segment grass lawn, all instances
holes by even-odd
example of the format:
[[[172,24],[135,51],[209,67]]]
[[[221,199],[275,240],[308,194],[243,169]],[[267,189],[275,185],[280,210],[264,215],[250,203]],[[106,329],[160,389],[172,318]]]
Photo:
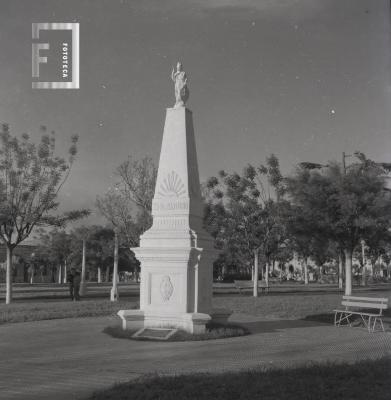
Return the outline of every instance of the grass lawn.
[[[222,307],[230,309],[235,312],[248,314],[267,319],[297,319],[310,318],[314,317],[320,319],[325,318],[332,314],[332,310],[340,306],[343,293],[323,293],[299,292],[297,293],[275,293],[263,294],[256,298],[249,295],[223,295],[215,297],[213,302],[215,307]],[[378,290],[353,293],[353,295],[369,297],[382,297],[389,298],[389,303],[391,308],[391,291],[387,289],[383,291]],[[390,309],[384,315],[391,316]]]
[[[315,293],[303,291],[295,293],[277,293],[262,294],[257,299],[248,294],[242,295],[236,294],[218,295],[213,298],[213,306],[219,308],[227,308],[237,313],[249,314],[267,319],[314,319],[331,322],[332,310],[340,305],[342,293],[328,292],[319,292]],[[26,301],[20,301],[7,305],[0,303],[0,323],[6,323],[52,319],[117,315],[117,311],[121,309],[130,309],[138,307],[135,299],[121,300],[117,302],[111,302],[106,299],[91,299],[74,302],[68,300],[58,301],[51,299],[36,301],[31,299]],[[360,296],[387,297],[391,299],[391,293],[389,289],[368,291],[356,293]],[[387,318],[391,317],[390,308],[385,314]]]
[[[384,358],[376,361],[364,361],[353,364],[329,363],[325,365],[314,364],[294,369],[286,369],[256,370],[219,374],[208,374],[186,375],[170,377],[155,377],[143,378],[138,381],[117,385],[107,390],[95,393],[89,400],[176,400],[180,399],[193,400],[226,399],[252,400],[256,399],[269,400],[390,400],[391,359]]]
[[[30,302],[13,303],[9,305],[0,304],[0,324],[4,323],[8,323],[43,320],[82,317],[109,316],[114,315],[121,309],[130,309],[137,308],[138,304],[134,301],[124,301],[112,302],[106,299],[104,300],[94,300],[73,302],[71,301]]]

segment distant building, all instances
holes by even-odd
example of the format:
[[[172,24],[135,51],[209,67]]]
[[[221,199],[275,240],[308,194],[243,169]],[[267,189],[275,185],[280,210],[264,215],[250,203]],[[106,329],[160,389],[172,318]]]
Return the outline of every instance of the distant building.
[[[24,282],[29,282],[32,269],[32,260],[35,252],[37,248],[37,244],[33,240],[27,241],[23,242],[16,247],[13,252],[13,282],[21,283]],[[0,244],[0,282],[5,282],[6,278],[6,247],[4,244]]]

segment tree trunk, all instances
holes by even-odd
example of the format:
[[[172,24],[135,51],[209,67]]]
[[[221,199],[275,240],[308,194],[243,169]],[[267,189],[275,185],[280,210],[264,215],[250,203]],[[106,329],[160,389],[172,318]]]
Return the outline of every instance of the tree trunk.
[[[342,252],[339,253],[338,268],[338,285],[339,289],[343,289],[343,256]]]
[[[265,275],[265,283],[267,287],[269,283],[269,262],[266,262]]]
[[[31,266],[30,284],[33,284],[34,283],[35,267],[34,262]]]
[[[318,278],[319,283],[322,283],[323,281],[323,267],[321,264],[319,267],[319,280]]]
[[[362,261],[362,269],[361,280],[361,284],[362,286],[366,286],[366,263],[367,265],[365,254],[365,242],[363,239],[361,242]]]
[[[64,263],[64,267],[63,272],[64,272],[63,277],[63,283],[65,283],[66,285],[67,281],[67,264],[65,259]]]
[[[82,266],[81,277],[80,288],[79,292],[81,296],[84,296],[86,293],[86,284],[85,280],[86,268],[86,241],[87,240],[83,239],[82,256]]]
[[[101,275],[101,268],[99,265],[98,270],[98,278],[97,276],[98,283],[101,283],[102,282]]]
[[[304,272],[304,284],[307,285],[308,285],[309,281],[308,278],[308,262],[307,258],[304,258],[303,262]]]
[[[224,264],[221,269],[221,275],[223,279],[225,278],[226,274],[226,267]]]
[[[6,245],[6,304],[10,304],[12,300],[12,248]]]
[[[51,269],[51,283],[55,283],[56,282],[55,271],[55,266],[56,265],[52,264]]]
[[[380,266],[382,265],[382,261],[380,256],[375,260],[373,261],[375,262],[371,262],[370,267],[370,276],[372,277],[374,276],[374,272],[376,265],[377,262]]]
[[[351,295],[352,293],[352,251],[348,249],[344,249],[345,257],[345,295]]]
[[[258,250],[254,251],[254,265],[253,284],[253,295],[254,297],[258,297],[258,274],[259,270],[258,259]]]
[[[61,284],[62,282],[62,266],[60,263],[58,270],[58,284]]]
[[[362,259],[362,262],[363,268],[366,264],[365,249],[365,242],[363,239],[361,242]]]
[[[110,266],[106,266],[105,279],[106,282],[109,282],[110,268]]]
[[[374,268],[376,264],[376,261],[374,262],[371,261],[370,265],[369,272],[370,277],[373,277],[374,275]]]
[[[114,249],[114,259],[113,274],[112,279],[113,287],[112,285],[110,300],[113,301],[118,301],[118,289],[117,285],[118,279],[118,249],[119,245],[118,240],[118,233],[116,229],[115,228]]]
[[[365,266],[362,267],[361,282],[361,286],[365,287],[367,283],[367,272]]]

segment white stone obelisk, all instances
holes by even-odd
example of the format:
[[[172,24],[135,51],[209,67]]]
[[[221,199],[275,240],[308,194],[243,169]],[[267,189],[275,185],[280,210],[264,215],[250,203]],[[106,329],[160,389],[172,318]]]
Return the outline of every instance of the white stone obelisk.
[[[187,78],[178,62],[177,71],[171,75],[175,83],[176,103],[174,107],[167,109],[157,178],[152,206],[153,226],[140,237],[140,247],[132,249],[141,263],[140,310],[123,310],[118,313],[123,320],[123,328],[127,329],[127,322],[142,322],[143,327],[163,327],[180,328],[192,333],[204,332],[206,323],[215,315],[221,321],[229,316],[230,312],[213,312],[212,307],[213,262],[216,255],[213,238],[203,229],[203,206],[201,194],[193,125],[192,112],[184,106],[188,97]]]

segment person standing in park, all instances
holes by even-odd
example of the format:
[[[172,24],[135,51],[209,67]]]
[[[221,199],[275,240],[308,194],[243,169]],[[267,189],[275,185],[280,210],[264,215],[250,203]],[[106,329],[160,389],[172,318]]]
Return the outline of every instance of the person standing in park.
[[[75,301],[79,301],[80,299],[79,291],[80,289],[81,276],[80,272],[75,269],[77,268],[72,267],[68,275],[67,279],[69,283],[69,287],[71,300]]]
[[[73,279],[74,273],[73,275],[74,268],[71,268],[67,275],[67,281],[69,285],[69,289],[70,295],[72,302],[74,299],[74,292]]]

